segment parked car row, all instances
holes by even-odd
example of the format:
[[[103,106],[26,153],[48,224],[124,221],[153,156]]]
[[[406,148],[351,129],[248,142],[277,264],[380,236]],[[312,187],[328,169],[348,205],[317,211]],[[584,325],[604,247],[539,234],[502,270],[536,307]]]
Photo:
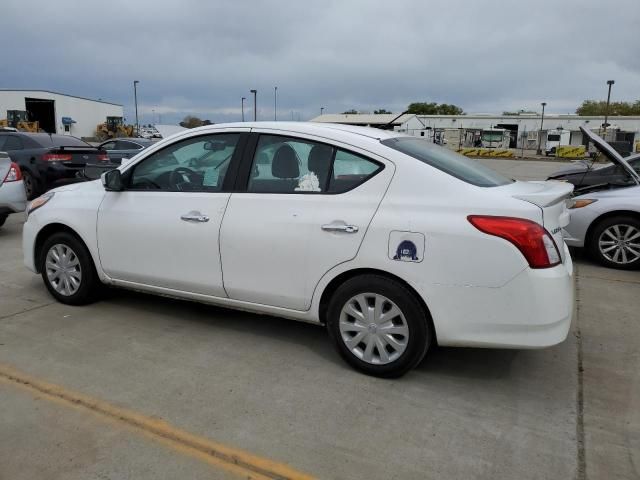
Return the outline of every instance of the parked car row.
[[[10,157],[5,152],[0,152],[0,227],[4,224],[9,214],[21,212],[25,210],[27,200],[22,176],[20,168],[16,163],[11,161]]]

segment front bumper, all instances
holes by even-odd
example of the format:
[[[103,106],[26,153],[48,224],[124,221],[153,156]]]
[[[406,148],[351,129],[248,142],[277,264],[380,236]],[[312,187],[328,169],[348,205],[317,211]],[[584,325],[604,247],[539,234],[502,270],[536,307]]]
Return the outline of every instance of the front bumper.
[[[23,225],[22,243],[23,255],[23,262],[27,269],[35,273],[38,273],[34,254],[35,254],[35,243],[37,235],[40,229],[40,227],[36,217],[37,212],[34,212],[34,214],[30,215],[27,220]]]
[[[439,345],[451,346],[469,346],[507,348],[540,348],[552,346],[563,342],[567,337],[574,311],[574,289],[573,262],[565,244],[565,260],[563,264],[547,269],[526,269],[505,285],[495,288],[464,286],[438,286],[435,293],[438,302],[430,304]]]

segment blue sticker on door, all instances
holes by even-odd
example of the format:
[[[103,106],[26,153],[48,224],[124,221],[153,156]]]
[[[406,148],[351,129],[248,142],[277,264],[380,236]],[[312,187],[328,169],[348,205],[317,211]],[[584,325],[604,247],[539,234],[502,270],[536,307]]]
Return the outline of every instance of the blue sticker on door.
[[[392,231],[389,236],[388,255],[390,259],[398,261],[413,262],[420,262],[423,260],[425,244],[425,238],[423,234],[415,232],[396,231]]]

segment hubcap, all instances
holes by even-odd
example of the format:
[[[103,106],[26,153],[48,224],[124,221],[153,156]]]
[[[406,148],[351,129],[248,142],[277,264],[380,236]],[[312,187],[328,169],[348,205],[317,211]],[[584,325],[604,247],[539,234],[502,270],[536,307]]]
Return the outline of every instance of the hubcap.
[[[387,298],[381,295],[373,293],[365,293],[352,297],[342,308],[339,323],[341,338],[345,345],[355,356],[364,361],[371,364],[381,365],[390,363],[398,359],[407,348],[409,337],[409,330],[406,319],[397,305]]]
[[[637,261],[640,257],[640,230],[632,225],[627,225],[622,224],[618,225],[614,225],[606,229],[600,236],[598,244],[601,254],[608,260],[618,264],[628,264]]]
[[[56,244],[51,247],[47,253],[45,262],[46,274],[50,284],[56,292],[64,296],[70,296],[76,293],[81,285],[82,275],[79,259],[73,250],[65,244]]]

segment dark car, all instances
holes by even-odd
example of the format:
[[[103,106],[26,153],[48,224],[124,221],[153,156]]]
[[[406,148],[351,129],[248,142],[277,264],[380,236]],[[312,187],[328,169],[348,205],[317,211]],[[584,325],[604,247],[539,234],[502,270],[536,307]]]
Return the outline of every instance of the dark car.
[[[82,176],[82,171],[87,163],[104,162],[108,160],[106,153],[75,137],[70,136],[41,133],[9,132],[0,132],[0,150],[8,153],[12,160],[20,166],[28,199],[32,199],[48,189],[68,183],[84,180]]]
[[[111,163],[117,164],[121,164],[123,158],[130,158],[155,143],[152,140],[143,138],[116,138],[114,139],[110,139],[100,144],[98,148],[105,150]]]
[[[548,177],[548,180],[564,180],[574,184],[577,188],[603,184],[618,185],[622,186],[634,184],[629,175],[621,165],[613,163],[594,167],[591,161],[579,161],[570,166],[555,173]],[[635,154],[625,158],[627,162],[634,170],[640,174],[640,154]]]

